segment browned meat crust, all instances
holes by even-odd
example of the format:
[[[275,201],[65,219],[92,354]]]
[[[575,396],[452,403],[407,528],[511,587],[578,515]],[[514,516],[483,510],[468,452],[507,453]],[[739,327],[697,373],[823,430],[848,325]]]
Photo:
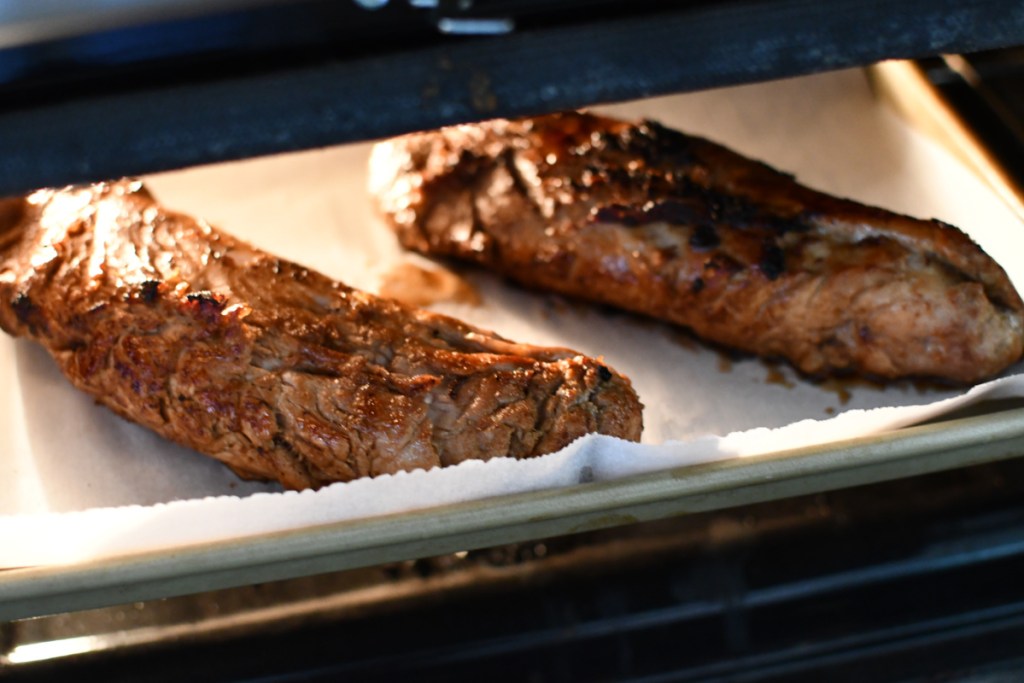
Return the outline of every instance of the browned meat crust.
[[[70,380],[112,410],[165,436],[221,460],[243,477],[275,479],[294,490],[364,476],[501,456],[528,457],[557,450],[588,431],[636,440],[641,433],[641,407],[629,382],[599,361],[566,350],[519,345],[457,321],[354,290],[295,264],[275,258],[188,217],[162,209],[138,183],[123,182],[62,191],[41,191],[0,205],[0,325],[11,334],[35,339],[47,348]]]
[[[371,190],[406,248],[475,261],[526,285],[618,306],[686,326],[707,340],[763,356],[784,358],[809,376],[856,373],[878,378],[925,377],[968,383],[996,374],[1022,357],[1022,300],[1001,268],[961,231],[937,221],[922,221],[813,191],[796,183],[793,178],[711,142],[648,122],[633,124],[592,115],[568,113],[518,121],[499,120],[403,137],[376,145],[371,160]]]

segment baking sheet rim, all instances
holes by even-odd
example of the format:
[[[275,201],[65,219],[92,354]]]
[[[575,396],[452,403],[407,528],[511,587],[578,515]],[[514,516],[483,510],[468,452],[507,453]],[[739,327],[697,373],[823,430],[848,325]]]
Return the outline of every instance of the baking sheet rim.
[[[811,493],[1024,456],[1024,407],[905,428],[891,432],[749,457],[672,468],[610,481],[506,495],[366,518],[70,564],[0,570],[0,621],[289,578],[581,531]],[[927,115],[953,116],[929,88],[922,73],[910,62],[892,62],[873,69],[880,79],[896,77],[917,85],[913,97],[924,105]],[[944,142],[976,152],[978,144],[961,126],[942,125]],[[982,174],[991,187],[995,175]],[[995,190],[1006,201],[1005,186]],[[974,157],[990,165],[990,157]],[[1018,203],[1010,206],[1020,215]]]
[[[79,564],[11,569],[0,572],[0,619],[8,620],[176,595],[365,566],[654,519],[711,510],[911,476],[1016,457],[1024,453],[1024,406],[909,427],[882,434],[756,456],[680,467],[574,487],[526,492],[370,518],[351,520],[212,543],[103,559]]]

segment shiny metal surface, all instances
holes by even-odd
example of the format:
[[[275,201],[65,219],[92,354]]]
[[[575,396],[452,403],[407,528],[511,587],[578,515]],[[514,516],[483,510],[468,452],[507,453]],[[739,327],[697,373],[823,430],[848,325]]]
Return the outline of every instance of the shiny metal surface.
[[[187,18],[270,4],[281,0],[33,0],[29,2],[0,2],[0,49],[110,30],[134,25]]]

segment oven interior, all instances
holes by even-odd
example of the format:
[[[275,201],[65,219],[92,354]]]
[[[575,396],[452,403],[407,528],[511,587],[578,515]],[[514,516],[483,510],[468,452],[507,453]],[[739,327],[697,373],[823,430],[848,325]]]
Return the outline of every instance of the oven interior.
[[[1009,680],[1023,668],[1024,612],[1024,463],[1015,459],[948,472],[559,537],[260,584],[0,623],[0,679],[51,681],[93,676],[98,680],[519,680],[542,681]],[[218,15],[178,16],[141,28],[98,17],[89,34],[42,21],[29,43],[8,38],[1,63],[7,160],[0,164],[0,182],[6,191],[355,140],[492,115],[513,114],[865,64],[887,57],[917,57],[915,65],[952,111],[974,131],[1014,187],[1024,188],[1024,52],[1021,11],[980,39],[977,27],[943,45],[937,31],[871,47],[855,24],[838,31],[809,3],[715,3],[483,2],[469,3],[341,3],[255,4],[242,11],[221,2]],[[781,26],[792,17],[819,49],[813,59],[787,45],[784,60],[738,60],[749,52],[713,44],[754,31],[763,44],[783,45]],[[122,130],[124,155],[64,145],[64,129],[30,123],[31,114],[58,117],[71,112],[100,139]],[[501,63],[491,34],[520,40],[515,49],[537,47],[530,39],[550,31],[564,38],[552,75],[539,68],[554,47],[515,64]],[[684,48],[636,40],[640,28],[682,19],[717,28]],[[396,67],[429,58],[437,77],[416,92],[414,111],[399,112],[411,83]],[[566,83],[571,68],[587,74],[598,59],[625,64],[602,82]],[[660,50],[681,59],[689,48],[704,52],[698,63],[665,70],[643,63]],[[219,122],[215,111],[233,96],[244,96],[252,117]],[[893,25],[907,27],[907,16],[934,16],[922,3],[893,3]],[[568,54],[587,37],[600,49],[621,45],[616,55]],[[352,89],[315,100],[309,93],[337,77]],[[187,115],[161,110],[167,93],[186,94]],[[395,80],[363,97],[375,64]],[[848,2],[833,9],[840,18],[862,17],[869,4]],[[120,129],[137,121],[138,105],[154,118],[135,131]],[[968,21],[953,3],[935,3],[937,12]],[[457,59],[478,53],[483,71],[474,72]],[[151,127],[163,127],[164,145],[146,145]],[[302,119],[309,106],[319,106],[320,119]],[[746,15],[732,34],[722,26]]]

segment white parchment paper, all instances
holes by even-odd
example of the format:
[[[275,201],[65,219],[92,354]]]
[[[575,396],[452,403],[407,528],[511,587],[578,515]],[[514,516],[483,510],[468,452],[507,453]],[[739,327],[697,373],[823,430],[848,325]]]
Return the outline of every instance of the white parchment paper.
[[[969,391],[897,383],[889,386],[806,382],[789,370],[754,359],[730,360],[669,326],[519,290],[479,271],[462,272],[481,294],[483,305],[439,304],[434,308],[521,341],[572,347],[605,360],[631,378],[645,405],[645,430],[642,445],[590,436],[551,456],[522,462],[501,460],[335,485],[317,492],[283,492],[275,485],[241,481],[211,459],[167,442],[97,406],[65,381],[45,352],[30,343],[0,335],[0,567],[69,562],[314,525],[515,492],[575,485],[584,467],[600,480],[668,467],[822,443],[894,429],[981,399],[1024,396],[1020,364],[1002,378]],[[938,218],[962,227],[1006,268],[1018,288],[1024,288],[1024,226],[994,194],[934,142],[920,134],[873,97],[861,71],[844,72],[628,103],[600,109],[632,118],[645,117],[720,141],[787,172],[813,187],[916,216]],[[146,180],[165,205],[202,217],[231,233],[360,288],[376,292],[385,273],[402,261],[430,262],[402,252],[387,229],[374,217],[365,193],[368,146],[362,144],[163,174]]]

